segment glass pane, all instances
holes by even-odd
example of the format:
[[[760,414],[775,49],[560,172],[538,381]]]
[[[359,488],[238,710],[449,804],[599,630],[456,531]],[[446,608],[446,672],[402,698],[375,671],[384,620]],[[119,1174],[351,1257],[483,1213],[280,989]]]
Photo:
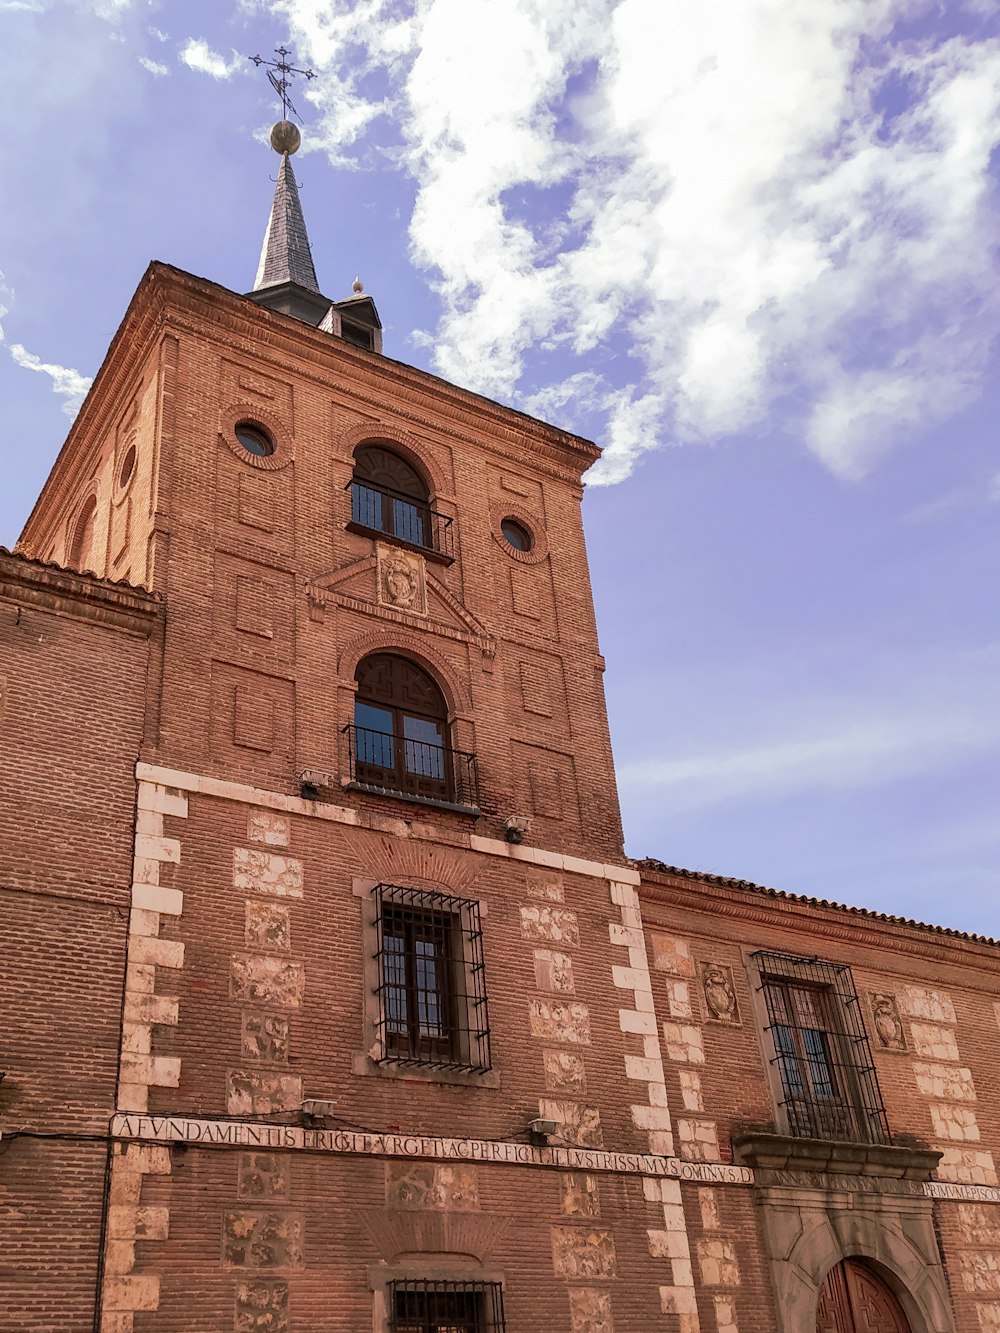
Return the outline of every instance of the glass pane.
[[[435,947],[430,941],[417,939],[415,943],[415,966],[417,990],[418,1019],[421,1035],[437,1037],[442,1035],[438,973],[438,967]]]
[[[352,489],[352,518],[354,522],[380,531],[384,531],[383,514],[383,498],[381,493],[359,482],[355,482]]]
[[[818,1097],[831,1098],[835,1096],[835,1090],[832,1071],[827,1044],[827,1034],[819,1029],[803,1029],[802,1036],[814,1095]]]
[[[424,527],[423,514],[420,508],[411,502],[400,500],[393,500],[393,509],[394,531],[399,538],[417,545],[424,546]]]
[[[383,937],[385,996],[384,1001],[387,1027],[394,1032],[405,1032],[407,1025],[407,1001],[405,985],[405,943],[402,936],[385,933]]]
[[[403,714],[403,732],[405,740],[405,761],[406,771],[415,775],[443,781],[445,776],[443,741],[443,728],[440,723]]]
[[[395,768],[395,756],[393,731],[393,715],[391,711],[358,701],[355,705],[355,714],[357,762],[387,769]]]
[[[778,1059],[778,1065],[782,1083],[787,1093],[802,1095],[806,1091],[796,1055],[792,1030],[784,1025],[776,1023],[772,1029],[772,1034]]]

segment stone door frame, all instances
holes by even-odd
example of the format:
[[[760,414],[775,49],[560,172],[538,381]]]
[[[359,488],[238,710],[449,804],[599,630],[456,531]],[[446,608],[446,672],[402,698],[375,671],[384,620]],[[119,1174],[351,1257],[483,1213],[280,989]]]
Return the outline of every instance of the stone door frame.
[[[815,1328],[819,1293],[830,1270],[844,1258],[865,1260],[897,1296],[914,1333],[956,1333],[933,1220],[933,1200],[913,1195],[876,1192],[864,1193],[765,1186],[754,1190],[775,1299],[778,1333],[804,1333]]]

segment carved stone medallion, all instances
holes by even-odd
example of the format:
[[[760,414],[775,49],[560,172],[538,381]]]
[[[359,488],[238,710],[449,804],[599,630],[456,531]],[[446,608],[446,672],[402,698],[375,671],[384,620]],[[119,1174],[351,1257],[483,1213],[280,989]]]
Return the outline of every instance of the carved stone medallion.
[[[423,558],[418,554],[384,544],[377,543],[377,583],[379,604],[424,617],[427,613],[426,570]]]
[[[741,1021],[732,968],[715,962],[702,962],[699,966],[707,1019],[710,1021],[735,1025]]]
[[[886,1051],[906,1051],[905,1035],[896,1000],[893,995],[884,993],[871,993],[870,997],[873,1025],[878,1046]]]

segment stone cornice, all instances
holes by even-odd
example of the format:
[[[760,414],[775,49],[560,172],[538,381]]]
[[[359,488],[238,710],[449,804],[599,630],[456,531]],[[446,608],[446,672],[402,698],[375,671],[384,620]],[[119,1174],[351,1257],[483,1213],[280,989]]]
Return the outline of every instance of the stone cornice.
[[[926,1147],[829,1141],[795,1137],[764,1132],[748,1132],[733,1137],[734,1161],[752,1167],[756,1171],[784,1171],[870,1177],[889,1180],[929,1181],[942,1156],[941,1152]]]
[[[162,611],[162,605],[157,595],[122,583],[116,583],[0,550],[0,597],[21,606],[29,606],[149,637]]]
[[[1000,996],[1000,983],[997,979],[997,945],[993,941],[942,928],[882,916],[877,913],[790,894],[739,881],[726,882],[719,877],[651,870],[639,862],[632,862],[642,874],[640,891],[644,919],[650,926],[679,930],[675,911],[680,907],[705,918],[704,934],[719,939],[719,922],[728,918],[733,924],[732,939],[746,943],[747,935],[738,928],[747,923],[773,930],[777,927],[801,935],[801,942],[788,946],[804,955],[813,953],[815,940],[827,939],[877,951],[917,957],[940,966],[942,955],[947,953],[950,966],[963,966],[992,974],[996,992]],[[689,923],[685,928],[690,933],[699,933]]]

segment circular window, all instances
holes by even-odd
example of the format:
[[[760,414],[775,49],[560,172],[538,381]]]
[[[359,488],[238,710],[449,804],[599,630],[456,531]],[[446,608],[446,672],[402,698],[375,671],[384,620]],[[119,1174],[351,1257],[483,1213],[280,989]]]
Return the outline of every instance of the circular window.
[[[234,431],[236,438],[242,447],[249,453],[258,457],[264,457],[272,455],[275,450],[274,442],[263,428],[246,421],[241,421],[236,424]]]
[[[120,465],[117,480],[118,489],[124,489],[130,481],[136,465],[136,449],[134,445],[130,445],[123,458]]]
[[[501,521],[501,533],[508,543],[518,551],[526,552],[530,551],[533,545],[533,539],[531,533],[517,520],[508,517]]]

